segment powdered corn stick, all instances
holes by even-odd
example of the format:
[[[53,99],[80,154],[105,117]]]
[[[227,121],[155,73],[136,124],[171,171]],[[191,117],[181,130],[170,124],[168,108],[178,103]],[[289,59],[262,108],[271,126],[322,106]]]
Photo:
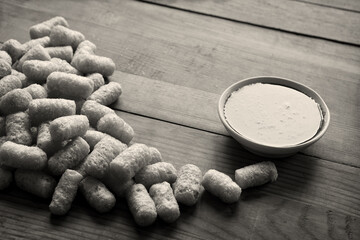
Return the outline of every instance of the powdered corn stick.
[[[51,46],[72,46],[72,47],[75,51],[80,43],[85,40],[85,38],[83,34],[79,32],[65,27],[60,25],[58,25],[53,27],[49,36],[50,36],[50,42]]]
[[[38,147],[44,151],[47,155],[47,156],[51,156],[65,146],[67,142],[66,141],[62,142],[53,141],[49,130],[49,126],[50,126],[49,122],[44,122],[39,125],[38,130],[36,145]]]
[[[50,56],[44,48],[40,45],[36,45],[23,55],[18,62],[16,69],[17,70],[23,72],[22,67],[25,61],[30,60],[44,60],[42,61],[50,60],[51,58]]]
[[[103,138],[107,135],[99,131],[89,129],[82,138],[89,144],[91,152],[93,150],[95,145]]]
[[[0,136],[4,136],[6,134],[5,127],[5,117],[1,116],[0,117]]]
[[[24,88],[23,89],[29,93],[33,99],[47,98],[47,93],[46,89],[42,86],[38,84],[32,84]]]
[[[22,83],[21,82],[17,77],[12,75],[8,75],[8,76],[3,77],[0,82],[0,97],[4,96],[5,94],[14,89],[20,88],[22,87]]]
[[[115,64],[112,59],[106,57],[89,54],[75,54],[72,60],[71,64],[77,69],[81,72],[85,74],[98,73],[102,74],[104,76],[108,76],[112,75],[115,69]]]
[[[117,177],[110,174],[105,174],[105,175],[101,180],[110,190],[117,198],[124,198],[126,195],[127,190],[133,185],[135,184],[134,180],[132,179],[129,180],[124,182],[119,181]]]
[[[148,226],[154,223],[157,217],[157,214],[155,204],[146,189],[142,184],[135,184],[130,187],[126,193],[126,197],[129,208],[133,216],[136,223],[141,226]]]
[[[95,178],[88,176],[81,181],[79,186],[82,193],[89,204],[92,207],[97,211],[101,213],[107,212],[111,210],[114,206],[116,202],[116,200],[114,196],[106,187],[103,183]]]
[[[12,68],[11,73],[11,75],[16,76],[21,82],[22,88],[26,87],[32,84],[33,84],[33,82],[27,79],[26,75],[21,72],[18,71]]]
[[[0,101],[0,111],[4,114],[6,115],[18,112],[27,110],[30,102],[32,101],[32,96],[26,90],[20,89],[15,89],[10,91],[3,96]]]
[[[93,100],[103,105],[107,106],[117,101],[120,96],[122,92],[122,89],[120,84],[116,82],[111,82],[107,84],[102,86],[97,90],[92,93],[88,98],[88,100]]]
[[[226,203],[233,203],[239,200],[241,192],[241,188],[228,176],[225,174],[213,169],[210,169],[205,173],[203,177],[202,184],[205,189],[206,190]]]
[[[90,41],[88,40],[83,40],[78,46],[74,54],[74,56],[81,54],[94,54],[96,50],[96,45]]]
[[[93,90],[93,81],[85,77],[84,77],[69,73],[57,72],[52,72],[47,78],[47,86],[49,94],[55,94],[60,96],[58,97],[63,97],[77,99],[81,98],[85,99],[90,96]]]
[[[98,73],[92,73],[94,74],[90,74],[85,77],[87,77],[92,80],[93,80],[94,84],[94,91],[95,91],[105,84],[105,81],[102,75]]]
[[[135,176],[136,173],[142,168],[149,164],[149,152],[148,147],[144,144],[136,144],[132,145],[119,154],[110,164],[110,173],[119,176],[119,181],[125,181],[130,179]]]
[[[17,113],[11,114],[6,117],[6,133],[9,141],[11,141],[19,144],[28,145],[28,146],[32,145],[33,139],[30,129],[30,121],[28,113],[24,112],[19,112]]]
[[[57,58],[62,59],[70,63],[73,57],[73,50],[71,46],[61,46],[57,47],[48,47],[44,49],[47,51],[51,58]]]
[[[23,73],[25,74],[28,79],[34,82],[39,83],[41,84],[46,82],[47,77],[53,72],[57,71],[59,67],[56,63],[50,61],[32,60],[28,60],[24,62],[22,69]]]
[[[150,159],[149,164],[153,164],[158,162],[162,162],[162,157],[160,152],[157,148],[153,147],[149,147],[149,149]]]
[[[106,106],[100,104],[92,100],[87,100],[83,105],[81,110],[81,114],[87,116],[89,120],[91,126],[96,127],[98,122],[100,118],[109,113],[116,113],[112,109]]]
[[[12,63],[12,59],[11,57],[6,51],[0,50],[0,59],[6,60],[4,61],[9,64],[11,67]]]
[[[9,65],[5,59],[0,59],[0,79],[6,76],[11,74],[11,65]]]
[[[47,158],[46,153],[39,148],[31,146],[27,146],[8,141],[1,145],[0,150],[0,164],[10,167],[26,169],[35,170],[40,170],[45,168],[47,163]]]
[[[48,47],[50,43],[50,38],[48,36],[44,36],[46,37],[43,37],[35,39],[29,40],[29,41],[24,43],[23,45],[25,50],[25,53],[35,46],[38,45],[40,45],[45,48],[46,47]]]
[[[69,116],[65,116],[57,118],[54,120],[50,122],[50,124],[49,128],[51,136],[54,141],[62,141],[73,138],[78,136],[82,136],[85,134],[89,127],[89,122],[86,116],[82,115],[73,115]]]
[[[30,32],[30,36],[32,39],[41,38],[39,37],[49,36],[53,27],[57,25],[61,25],[66,27],[70,27],[69,26],[67,22],[64,18],[60,16],[56,16],[56,17],[50,19],[32,26],[29,30]]]
[[[121,118],[116,114],[114,113],[109,113],[100,118],[98,122],[97,123],[97,130],[106,133],[127,144],[132,140],[134,136],[134,132],[130,125],[129,125]]]
[[[6,189],[8,187],[9,187],[13,180],[13,175],[12,171],[8,168],[3,166],[0,166],[0,191]]]
[[[93,177],[100,178],[104,177],[104,175],[108,173],[109,164],[113,159],[127,148],[127,146],[121,142],[114,138],[110,136],[106,136],[100,140],[94,147],[94,149],[88,156],[85,160],[84,164],[86,173]]]
[[[270,161],[264,161],[266,162],[262,162],[247,166],[236,170],[235,173],[235,180],[238,185],[243,189],[247,189],[246,188],[258,186],[264,184],[268,182],[274,182],[277,178],[278,175],[276,167],[274,163]]]
[[[143,184],[148,190],[153,184],[160,183],[166,181],[166,182],[173,183],[176,181],[177,177],[177,172],[175,168],[171,163],[163,162],[160,162],[153,164],[143,167],[140,171],[136,173],[135,178],[135,182]]]
[[[32,124],[36,126],[42,122],[49,121],[62,116],[75,115],[76,109],[75,103],[73,100],[59,99],[35,99],[30,102],[29,107],[29,114]]]
[[[48,163],[48,168],[51,173],[56,176],[59,176],[64,173],[67,169],[71,169],[77,166],[87,156],[90,151],[89,146],[85,140],[80,137],[76,137],[71,141],[62,149],[57,152],[49,158]]]
[[[56,64],[58,68],[57,69],[58,72],[70,73],[78,75],[82,75],[81,74],[77,69],[72,66],[65,60],[59,59],[61,58],[52,58],[50,61]]]
[[[175,182],[172,186],[174,190],[174,195],[177,201],[178,202],[188,206],[194,205],[198,200],[200,194],[202,177],[202,173],[200,169],[196,166],[192,164],[186,164],[179,169],[177,178]]]
[[[78,186],[83,177],[81,174],[73,170],[67,169],[61,177],[55,189],[49,208],[51,213],[57,215],[64,215],[70,210],[72,202],[75,198],[78,188]]]
[[[167,182],[161,182],[163,183],[158,183],[151,186],[149,193],[155,204],[157,213],[160,218],[166,222],[170,223],[175,221],[180,217],[180,213],[179,206],[174,196],[173,191],[169,183]]]
[[[21,189],[25,191],[40,197],[45,198],[50,198],[52,195],[54,191],[56,184],[56,180],[51,176],[41,171],[28,170],[24,169],[17,169],[14,174],[15,178],[16,185]]]
[[[12,63],[14,63],[22,56],[23,56],[26,51],[25,52],[25,48],[21,43],[14,39],[10,39],[6,41],[5,41],[1,49],[2,50],[6,51],[11,57],[12,59]]]

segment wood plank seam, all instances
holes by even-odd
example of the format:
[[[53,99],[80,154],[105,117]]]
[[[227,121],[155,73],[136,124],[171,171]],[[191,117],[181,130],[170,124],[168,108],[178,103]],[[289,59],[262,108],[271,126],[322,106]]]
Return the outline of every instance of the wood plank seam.
[[[303,0],[288,0],[291,1],[300,2],[309,4],[323,7],[331,8],[344,11],[352,12],[356,13],[360,13],[360,11],[355,10],[346,8],[339,7],[327,5],[325,4],[317,3],[309,1]]]

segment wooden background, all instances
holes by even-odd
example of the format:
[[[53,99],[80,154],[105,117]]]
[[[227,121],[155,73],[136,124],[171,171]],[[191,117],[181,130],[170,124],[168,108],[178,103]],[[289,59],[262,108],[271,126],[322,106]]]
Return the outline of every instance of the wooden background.
[[[19,190],[14,186],[0,193],[0,239],[360,239],[360,32],[360,1],[356,0],[309,0],[305,1],[277,0],[163,0],[145,1],[123,0],[92,1],[0,0],[0,43],[12,38],[24,42],[29,40],[29,27],[37,23],[58,15],[65,17],[72,28],[81,32],[98,47],[97,53],[111,58],[116,62],[117,70],[110,80],[120,82],[123,87],[123,96],[112,106],[136,131],[135,141],[158,147],[166,161],[171,162],[178,168],[187,163],[195,163],[204,172],[213,167],[233,177],[235,169],[264,160],[246,151],[227,134],[216,113],[217,102],[223,90],[233,83],[244,78],[261,75],[274,75],[292,79],[307,85],[319,93],[327,103],[331,113],[331,123],[325,136],[306,150],[286,159],[274,160],[279,172],[278,182],[243,191],[239,203],[227,205],[204,191],[196,207],[181,207],[181,217],[174,224],[167,224],[158,219],[153,226],[143,228],[136,226],[124,200],[119,200],[115,208],[108,214],[99,214],[90,208],[80,195],[69,212],[65,217],[53,217],[48,210],[49,201],[40,199]]]

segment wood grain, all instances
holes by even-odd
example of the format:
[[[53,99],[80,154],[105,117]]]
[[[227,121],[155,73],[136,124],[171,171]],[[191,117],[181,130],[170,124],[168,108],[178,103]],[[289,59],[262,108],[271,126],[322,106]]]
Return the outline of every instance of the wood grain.
[[[349,0],[345,1],[341,0],[294,0],[297,1],[308,3],[317,4],[323,6],[332,7],[347,10],[351,11],[355,11],[360,12],[360,1],[356,0]]]
[[[264,1],[262,0],[230,0],[226,1],[208,0],[183,1],[171,0],[145,0],[145,2],[149,2],[191,11],[233,20],[287,31],[302,34],[359,45],[360,43],[360,13],[357,12],[347,11],[337,8],[330,8],[322,5],[299,1],[279,0]],[[355,8],[359,4],[354,4]],[[349,5],[352,6],[350,1]]]

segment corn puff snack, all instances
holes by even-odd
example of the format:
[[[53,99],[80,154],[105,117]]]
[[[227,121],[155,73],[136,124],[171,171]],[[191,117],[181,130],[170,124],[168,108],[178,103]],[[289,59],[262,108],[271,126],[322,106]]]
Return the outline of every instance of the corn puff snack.
[[[11,74],[11,65],[9,65],[5,59],[0,59],[0,79],[6,76]]]
[[[78,46],[75,52],[74,56],[81,54],[94,54],[96,50],[96,46],[95,44],[88,40],[83,40]]]
[[[77,69],[81,72],[85,74],[98,73],[102,74],[104,76],[108,76],[112,75],[115,70],[115,64],[112,59],[106,57],[90,54],[75,54],[72,60],[71,64]]]
[[[49,128],[51,136],[54,141],[62,141],[73,138],[78,136],[82,136],[85,134],[89,127],[89,122],[86,116],[82,115],[73,115],[69,116],[65,116],[57,118],[54,120],[50,122],[50,124]]]
[[[40,170],[45,168],[47,163],[47,158],[46,153],[39,148],[31,146],[27,146],[8,141],[1,145],[0,150],[0,164],[10,167],[34,170]]]
[[[110,173],[118,176],[120,181],[125,181],[130,179],[135,176],[136,173],[142,168],[148,165],[150,157],[149,156],[149,152],[148,148],[145,144],[141,144],[137,143],[132,145],[119,154],[110,164]]]
[[[29,30],[31,39],[42,38],[40,37],[49,36],[51,32],[51,30],[52,28],[57,25],[61,25],[67,27],[69,27],[69,25],[66,20],[62,17],[61,16],[57,16],[55,17],[50,19],[32,26]]]
[[[87,116],[89,120],[91,126],[96,127],[98,122],[100,118],[109,113],[113,113],[115,114],[114,110],[106,106],[100,104],[92,100],[87,100],[83,105],[81,109],[81,114]]]
[[[28,113],[24,112],[19,112],[17,113],[11,114],[6,117],[6,133],[9,141],[11,141],[19,144],[28,145],[28,146],[32,145],[33,139],[30,129],[30,121]]]
[[[115,206],[116,200],[114,196],[106,187],[103,183],[95,178],[88,176],[81,181],[79,186],[82,193],[89,204],[92,207],[97,211],[101,213],[107,212],[109,211]]]
[[[134,132],[130,125],[128,124],[121,118],[116,114],[114,113],[109,113],[100,118],[98,122],[97,123],[97,130],[110,135],[114,137],[122,142],[126,144],[129,144],[131,140],[132,140],[134,136]]]
[[[265,161],[263,162],[262,162],[247,166],[236,170],[235,173],[235,180],[238,185],[243,189],[250,188],[248,187],[253,187],[265,184],[265,183],[272,182],[276,181],[278,175],[276,167],[274,163],[270,161]]]
[[[143,184],[148,190],[153,184],[160,183],[166,181],[166,182],[173,183],[176,181],[177,177],[177,172],[175,168],[171,163],[163,162],[159,162],[154,164],[148,165],[144,167],[138,172],[136,173],[135,178],[136,183],[140,183]]]
[[[196,204],[200,194],[202,177],[202,173],[200,169],[196,166],[192,164],[186,164],[180,168],[178,172],[178,176],[176,180],[172,186],[174,190],[174,195],[177,201],[178,202],[183,204],[189,206]]]
[[[205,189],[206,190],[226,203],[233,203],[239,200],[241,192],[241,189],[230,177],[223,173],[213,169],[210,169],[205,173],[203,177],[202,184]]]
[[[161,182],[163,183],[158,183],[151,186],[149,193],[155,204],[157,213],[160,218],[164,221],[170,223],[175,221],[180,217],[180,213],[179,206],[174,196],[173,191],[169,183],[167,182]]]
[[[149,164],[153,164],[158,162],[162,162],[163,160],[162,161],[162,156],[160,152],[157,148],[153,147],[149,147],[149,149],[150,159]]]
[[[53,27],[49,36],[50,36],[50,45],[53,46],[71,46],[75,51],[80,43],[85,40],[85,38],[83,34],[79,32],[60,25],[58,25]]]
[[[58,99],[35,99],[30,102],[29,107],[29,114],[32,124],[36,126],[43,122],[50,121],[62,116],[75,115],[76,111],[76,106],[74,100]]]
[[[5,127],[5,120],[6,122],[5,117],[0,116],[0,136],[4,136],[6,134]]]
[[[86,76],[88,78],[92,80],[93,80],[94,84],[94,91],[95,91],[105,84],[105,81],[102,75],[98,73],[92,73],[94,74],[90,74]]]
[[[39,125],[38,130],[36,145],[38,147],[44,151],[47,155],[47,156],[51,156],[56,152],[58,151],[66,145],[66,143],[64,142],[53,141],[52,137],[51,136],[49,128],[50,124],[49,122],[44,122]]]
[[[57,71],[59,66],[55,63],[51,61],[33,60],[28,60],[24,62],[22,69],[23,72],[29,80],[41,84],[45,83],[48,76],[53,72]]]
[[[6,167],[0,166],[0,191],[6,189],[8,187],[9,187],[13,180],[13,175],[12,171],[8,168]]]
[[[22,87],[23,88],[28,86],[32,84],[33,82],[27,79],[27,77],[22,72],[18,72],[18,71],[12,68],[11,73],[11,75],[16,77],[21,81]]]
[[[68,98],[77,99],[81,98],[85,99],[90,96],[93,91],[93,81],[85,77],[69,73],[57,72],[52,72],[47,78],[47,86],[49,93],[55,94],[60,96],[57,97],[64,97]]]
[[[12,59],[11,57],[6,51],[0,50],[0,59],[1,59],[3,60],[11,66],[12,64]]]
[[[21,82],[16,76],[12,75],[8,75],[8,76],[3,77],[0,82],[0,97],[4,96],[7,93],[14,89],[20,88],[22,87],[22,83]]]
[[[58,58],[51,58],[53,59],[49,60],[57,65],[57,71],[59,72],[70,73],[78,75],[81,75],[81,73],[69,63],[65,60]]]
[[[90,151],[89,146],[85,140],[80,137],[77,137],[68,143],[67,143],[65,147],[57,152],[49,158],[48,163],[48,168],[51,174],[58,176],[62,175],[67,169],[71,169],[77,166],[87,156]]]
[[[64,215],[70,210],[72,202],[75,198],[78,188],[79,184],[83,178],[81,174],[73,170],[67,169],[61,177],[55,189],[49,208],[51,213],[57,215]]]
[[[94,146],[94,150],[89,154],[84,163],[86,173],[93,177],[100,178],[104,177],[108,170],[110,162],[118,155],[125,150],[126,150],[127,146],[121,142],[114,138],[110,136],[105,136]]]
[[[61,46],[57,47],[48,47],[44,49],[47,51],[51,58],[58,58],[66,61],[69,63],[70,63],[73,57],[73,50],[71,46]]]
[[[16,185],[21,189],[32,194],[42,198],[50,198],[52,195],[56,186],[56,180],[51,176],[43,172],[39,171],[30,170],[24,169],[17,169],[15,172],[14,176]]]
[[[6,115],[18,112],[27,110],[30,102],[32,101],[32,96],[26,90],[22,89],[15,89],[10,91],[3,96],[0,101],[0,111],[4,114]]]
[[[110,82],[107,84],[102,86],[97,90],[92,93],[88,98],[88,100],[93,100],[103,105],[107,106],[115,102],[120,96],[122,92],[122,89],[120,84],[116,82]]]
[[[118,179],[117,177],[110,174],[106,174],[101,180],[111,191],[116,197],[121,198],[125,198],[127,190],[133,185],[135,184],[134,180],[132,179],[129,180],[124,182],[118,181]]]
[[[25,61],[32,60],[39,60],[48,61],[52,58],[50,56],[44,48],[40,45],[37,45],[33,47],[21,57],[15,69],[22,72],[22,67],[25,62]]]
[[[152,199],[146,189],[142,184],[135,184],[130,187],[126,193],[126,197],[129,208],[131,212],[136,223],[141,226],[148,226],[154,223],[157,217],[157,213],[154,201]]]
[[[12,63],[14,63],[26,52],[25,49],[25,48],[21,43],[14,39],[10,39],[6,41],[5,41],[1,49],[2,50],[6,51],[11,57],[12,59]]]
[[[28,86],[22,89],[26,91],[31,95],[32,99],[48,98],[47,97],[47,93],[46,89],[42,86],[38,84],[32,84]]]
[[[46,47],[48,47],[50,43],[50,38],[47,36],[45,36],[40,38],[29,40],[29,41],[24,43],[23,46],[25,50],[25,53],[35,46],[38,45],[40,45],[45,48]]]
[[[95,145],[103,138],[107,135],[99,131],[89,129],[82,138],[89,144],[91,152],[93,150]]]

